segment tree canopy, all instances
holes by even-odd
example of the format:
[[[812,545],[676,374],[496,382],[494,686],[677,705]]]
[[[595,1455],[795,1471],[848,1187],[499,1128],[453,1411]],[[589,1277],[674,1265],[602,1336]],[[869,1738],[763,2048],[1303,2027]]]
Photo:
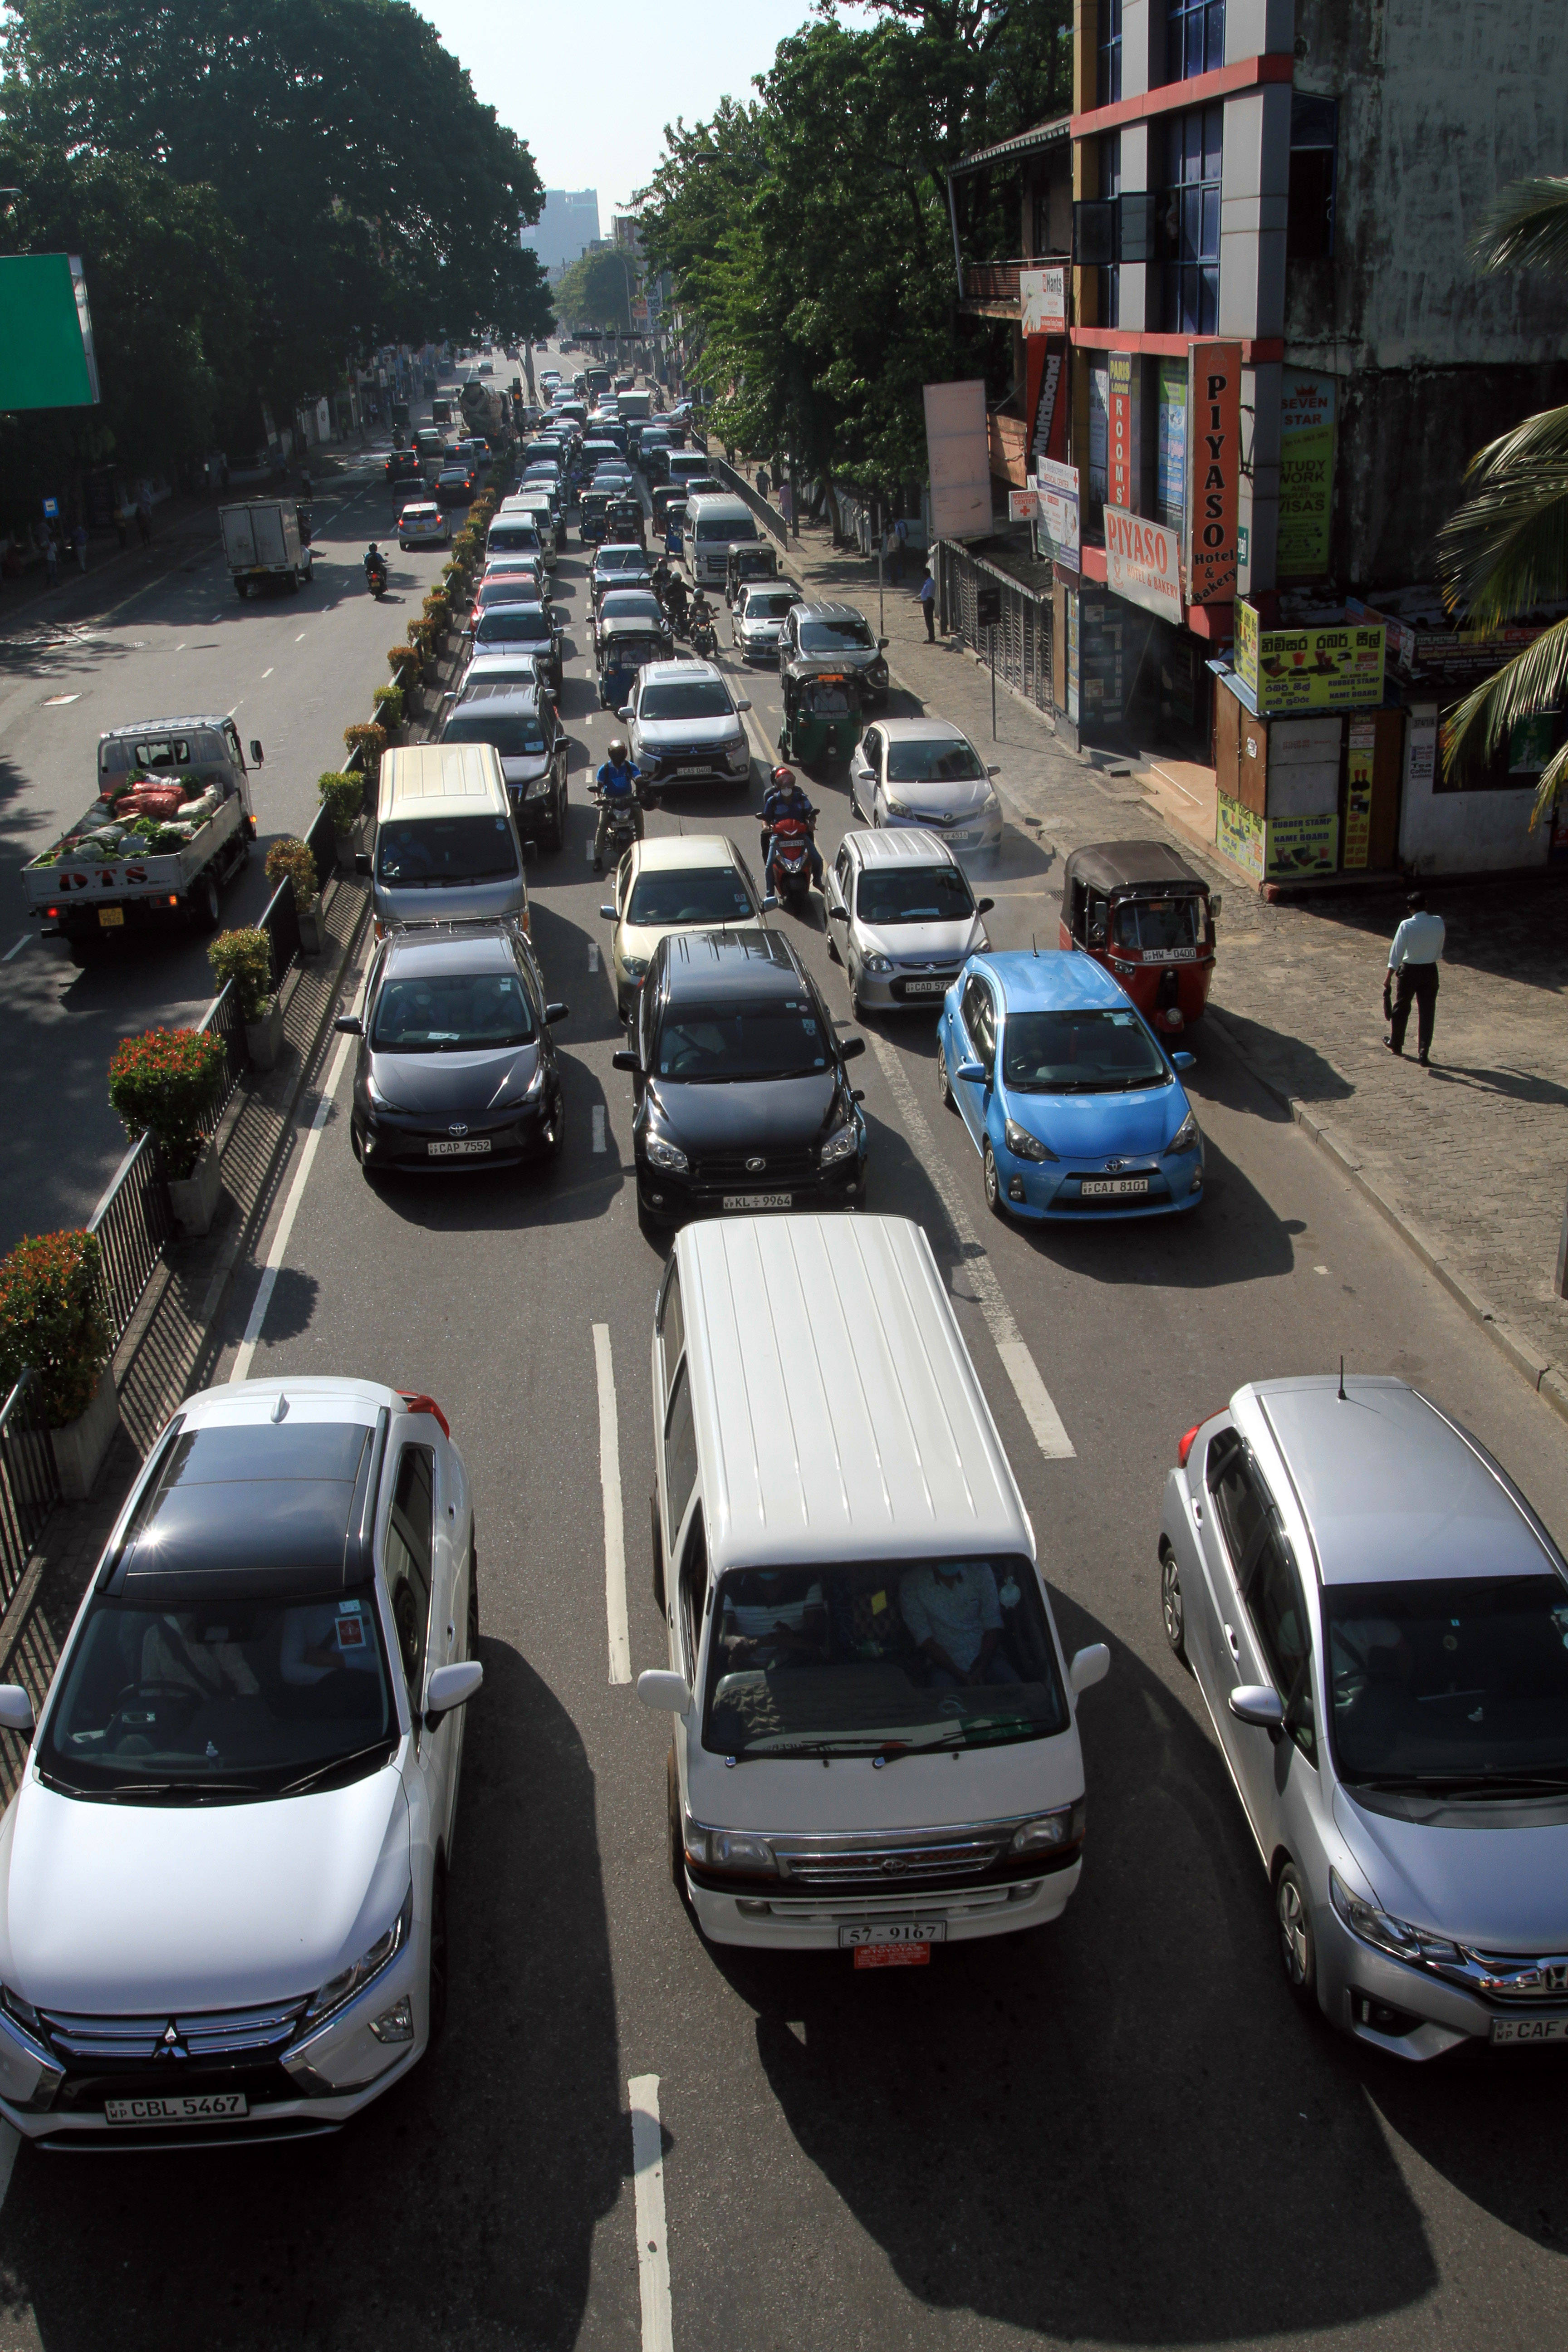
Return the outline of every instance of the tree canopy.
[[[626,255],[614,248],[584,253],[565,270],[553,289],[553,304],[559,317],[567,323],[627,330],[633,325],[630,307],[636,272]]]

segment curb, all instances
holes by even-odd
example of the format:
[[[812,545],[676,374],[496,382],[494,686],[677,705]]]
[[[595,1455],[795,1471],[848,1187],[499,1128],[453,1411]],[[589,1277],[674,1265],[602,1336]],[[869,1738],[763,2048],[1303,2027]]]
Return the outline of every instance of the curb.
[[[1279,1104],[1395,1232],[1431,1275],[1491,1340],[1508,1362],[1563,1421],[1568,1422],[1568,1378],[1498,1314],[1489,1301],[1446,1264],[1438,1243],[1395,1205],[1329,1124],[1273,1082],[1243,1046],[1221,1013],[1209,1007],[1205,1024],[1215,1031],[1245,1070]]]

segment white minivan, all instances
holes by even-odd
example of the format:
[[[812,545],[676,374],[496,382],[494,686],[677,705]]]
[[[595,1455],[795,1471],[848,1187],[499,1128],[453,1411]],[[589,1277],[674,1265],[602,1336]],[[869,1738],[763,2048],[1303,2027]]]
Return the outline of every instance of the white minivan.
[[[761,536],[755,517],[744,500],[731,495],[702,494],[690,500],[688,519],[692,574],[697,586],[726,585],[729,550],[732,545],[754,543]]]
[[[655,1592],[667,1622],[670,1666],[639,1676],[639,1698],[675,1716],[668,1777],[670,1868],[705,1937],[721,1943],[852,1950],[855,1966],[921,1964],[933,1945],[1028,1928],[1058,1916],[1079,1881],[1085,1818],[1078,1696],[1109,1669],[1109,1651],[1099,1643],[1065,1660],[1037,1559],[1033,1529],[923,1233],[900,1218],[783,1215],[705,1221],[679,1233],[659,1292],[653,1340]]]

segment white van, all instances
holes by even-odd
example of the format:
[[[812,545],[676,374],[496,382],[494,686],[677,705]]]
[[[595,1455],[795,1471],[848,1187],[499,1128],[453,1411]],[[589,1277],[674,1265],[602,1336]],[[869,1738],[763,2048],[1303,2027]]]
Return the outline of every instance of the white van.
[[[732,544],[755,542],[761,535],[756,519],[744,500],[731,495],[703,494],[689,501],[688,527],[695,584],[725,586],[729,549]]]
[[[382,753],[379,773],[373,900],[374,916],[383,929],[413,924],[510,921],[529,930],[529,913],[522,856],[500,757],[489,741],[400,747]]]
[[[1065,1661],[1037,1561],[1032,1528],[924,1234],[904,1219],[787,1215],[704,1221],[679,1233],[658,1297],[653,1341],[655,1592],[667,1621],[670,1666],[639,1676],[638,1697],[676,1717],[668,1780],[671,1871],[706,1937],[721,1943],[853,1950],[857,1967],[920,1962],[935,1944],[1026,1929],[1059,1916],[1079,1882],[1085,1830],[1077,1696],[1110,1666],[1103,1643]]]

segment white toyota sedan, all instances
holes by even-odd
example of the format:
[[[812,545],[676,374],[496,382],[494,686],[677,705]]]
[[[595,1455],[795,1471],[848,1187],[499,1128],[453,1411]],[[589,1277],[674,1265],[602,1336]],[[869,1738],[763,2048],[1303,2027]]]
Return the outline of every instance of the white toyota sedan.
[[[876,826],[914,826],[939,833],[957,855],[999,852],[1002,844],[1004,815],[991,781],[999,771],[984,762],[966,735],[950,722],[934,716],[880,719],[867,727],[848,765],[851,814]]]
[[[416,501],[405,505],[399,515],[397,529],[399,546],[405,551],[416,546],[429,544],[447,545],[450,543],[451,532],[450,518],[443,509],[432,501]]]
[[[0,2111],[26,2137],[58,2147],[174,2146],[314,2136],[333,2130],[410,2071],[442,2029],[447,1986],[446,1899],[467,1702],[481,1685],[472,1502],[462,1460],[435,1402],[355,1379],[302,1378],[240,1382],[193,1395],[159,1438],[116,1526],[65,1646],[16,1792],[0,1824]],[[26,1693],[0,1687],[0,1722],[30,1727]]]

